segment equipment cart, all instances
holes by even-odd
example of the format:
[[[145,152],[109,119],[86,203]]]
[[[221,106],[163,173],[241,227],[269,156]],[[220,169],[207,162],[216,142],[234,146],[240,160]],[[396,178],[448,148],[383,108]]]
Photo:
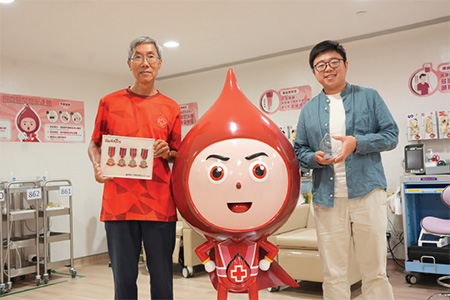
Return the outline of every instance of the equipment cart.
[[[40,241],[43,245],[44,258],[43,263],[44,272],[43,277],[44,283],[48,283],[49,279],[49,270],[54,269],[58,267],[69,266],[72,278],[76,277],[77,273],[74,267],[73,250],[73,234],[72,183],[66,179],[59,179],[57,180],[47,180],[43,182],[43,206],[39,210],[39,214],[43,219],[43,233]],[[53,261],[51,253],[51,243],[60,242],[62,241],[69,241],[69,258],[56,261]],[[59,216],[67,216],[68,218],[69,232],[59,232],[53,231],[50,227],[52,217],[56,217]],[[64,203],[57,203],[56,205],[52,205],[51,199],[57,199]]]
[[[425,241],[425,236],[421,234],[421,221],[424,217],[431,216],[446,219],[450,219],[450,210],[440,199],[443,189],[450,184],[450,175],[412,175],[401,177],[402,190],[403,222],[403,226],[405,233],[405,261],[406,281],[411,284],[417,283],[419,273],[450,275],[450,246],[443,243],[438,243],[433,241],[433,237],[429,237]],[[435,240],[440,240],[436,236]]]
[[[3,215],[3,211],[4,209],[6,213],[6,206],[5,202],[6,196],[6,192],[5,188],[6,188],[7,181],[4,181],[0,182],[0,236],[0,240],[3,246],[4,239],[3,230],[3,224],[4,220]],[[0,251],[0,279],[0,295],[6,292],[7,288],[4,282],[4,254],[4,246]]]
[[[3,248],[0,257],[2,260],[2,271],[6,273],[7,282],[4,284],[4,277],[2,273],[1,282],[0,293],[5,293],[11,290],[13,280],[19,276],[24,276],[30,274],[36,274],[36,285],[40,285],[41,281],[39,263],[39,233],[38,210],[42,197],[42,191],[39,181],[13,181],[4,184],[5,202],[2,209],[2,222],[6,218],[6,225],[5,240],[2,233]],[[29,261],[26,250],[36,256],[36,262]],[[5,256],[2,255],[5,248]]]

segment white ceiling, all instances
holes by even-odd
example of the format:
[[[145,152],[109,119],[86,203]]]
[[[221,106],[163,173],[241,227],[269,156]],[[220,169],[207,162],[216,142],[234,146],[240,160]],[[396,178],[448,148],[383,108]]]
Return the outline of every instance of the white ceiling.
[[[436,23],[450,21],[450,0],[444,0],[332,0],[277,0],[266,1],[258,0],[237,1],[211,0],[198,1],[188,0],[181,1],[85,0],[17,0],[12,4],[0,4],[0,55],[13,58],[37,60],[44,63],[128,76],[129,72],[126,62],[128,43],[138,35],[147,35],[162,43],[169,40],[177,40],[182,45],[175,49],[165,48],[163,54],[163,67],[159,74],[161,79],[267,57],[309,49],[313,45],[325,39],[349,41]]]

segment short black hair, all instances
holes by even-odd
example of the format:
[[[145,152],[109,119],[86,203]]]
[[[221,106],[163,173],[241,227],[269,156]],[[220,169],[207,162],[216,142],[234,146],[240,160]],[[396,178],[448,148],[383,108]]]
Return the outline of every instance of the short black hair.
[[[424,74],[423,72],[419,77],[420,78],[421,78],[427,75],[425,73]]]
[[[314,64],[313,66],[314,61],[319,54],[331,51],[335,51],[339,53],[342,57],[345,63],[347,61],[346,52],[342,45],[340,45],[337,41],[327,40],[326,40],[321,42],[314,46],[310,53],[309,60],[309,62],[311,69],[314,69]]]

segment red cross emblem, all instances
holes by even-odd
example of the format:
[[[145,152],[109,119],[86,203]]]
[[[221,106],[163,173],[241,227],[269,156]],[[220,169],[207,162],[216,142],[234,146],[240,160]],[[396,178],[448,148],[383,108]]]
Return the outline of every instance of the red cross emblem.
[[[227,276],[230,281],[236,284],[241,284],[247,281],[250,277],[250,268],[248,264],[242,256],[238,253],[232,260],[229,264],[227,268]]]
[[[248,275],[247,272],[248,274],[247,270],[244,269],[242,265],[236,265],[230,273],[233,280],[233,281],[238,282],[243,282],[244,280]]]

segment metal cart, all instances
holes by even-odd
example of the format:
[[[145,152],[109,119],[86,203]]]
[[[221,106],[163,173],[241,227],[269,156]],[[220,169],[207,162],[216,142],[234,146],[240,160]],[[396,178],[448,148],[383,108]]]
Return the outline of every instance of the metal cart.
[[[39,236],[38,207],[42,198],[42,191],[39,181],[12,181],[4,184],[5,202],[2,209],[2,223],[6,217],[6,238],[5,240],[1,231],[3,245],[0,257],[2,261],[1,269],[4,274],[5,270],[7,281],[5,285],[3,275],[1,277],[0,293],[5,293],[10,291],[12,286],[12,282],[16,277],[36,273],[36,285],[40,285],[41,281],[39,263]],[[29,262],[25,249],[30,250],[37,257],[37,262]],[[29,229],[27,222],[31,220],[34,223],[35,229]],[[3,252],[6,247],[5,257]]]
[[[5,213],[6,211],[6,203],[5,205],[6,194],[5,187],[8,182],[4,181],[5,182],[0,182],[0,240],[2,244],[3,245],[4,238],[3,231],[3,211],[5,208]],[[5,284],[4,281],[4,247],[2,246],[1,250],[0,251],[0,294],[1,294],[5,293],[7,289]]]
[[[444,248],[432,247],[421,247],[418,245],[421,228],[420,223],[423,218],[427,216],[433,216],[441,218],[450,218],[450,209],[444,205],[440,199],[440,194],[445,187],[450,184],[450,175],[425,175],[421,176],[415,175],[401,177],[402,190],[403,222],[403,226],[405,233],[405,261],[406,281],[412,285],[418,282],[418,275],[422,273],[450,275],[450,264],[448,263],[450,254],[448,247]]]
[[[43,260],[43,271],[44,269],[43,279],[44,283],[48,283],[49,279],[49,270],[59,267],[69,266],[72,278],[76,277],[77,273],[74,267],[73,250],[73,233],[72,184],[70,180],[64,179],[60,179],[56,180],[47,180],[42,183],[43,191],[43,206],[39,210],[39,214],[43,219],[43,233],[39,241],[43,244],[44,259]],[[51,254],[51,243],[59,242],[62,241],[69,241],[70,245],[69,258],[57,261],[52,261]],[[69,232],[60,232],[52,231],[50,227],[50,218],[57,216],[69,216]],[[49,208],[50,198],[56,194],[60,198],[68,198],[68,206],[50,207]]]

